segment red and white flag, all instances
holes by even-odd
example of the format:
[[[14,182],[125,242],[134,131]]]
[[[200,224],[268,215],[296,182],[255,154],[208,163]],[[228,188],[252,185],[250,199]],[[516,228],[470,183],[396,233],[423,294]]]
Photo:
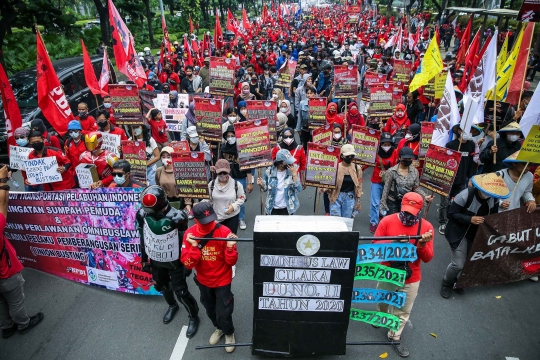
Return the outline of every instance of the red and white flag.
[[[16,142],[14,138],[14,131],[18,128],[22,126],[22,119],[20,111],[14,94],[10,84],[7,76],[3,68],[0,62],[0,86],[1,96],[4,112],[5,121],[8,140],[8,145],[16,145]],[[9,146],[8,147],[8,155],[9,153]]]
[[[102,67],[99,82],[99,87],[103,94],[108,94],[109,92],[108,84],[110,80],[110,72],[107,53],[106,48],[105,48]]]
[[[92,93],[92,94],[96,95],[100,94],[104,95],[101,90],[93,67],[92,62],[88,53],[85,45],[83,39],[80,39],[81,42],[83,59],[84,73],[86,83]]]

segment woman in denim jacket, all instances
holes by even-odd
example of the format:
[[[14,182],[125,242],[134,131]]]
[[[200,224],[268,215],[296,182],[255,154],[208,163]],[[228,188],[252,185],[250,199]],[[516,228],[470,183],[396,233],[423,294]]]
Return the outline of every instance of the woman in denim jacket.
[[[298,172],[298,166],[294,165],[295,159],[287,149],[282,149],[277,152],[275,161],[273,166],[267,168],[264,174],[263,178],[258,178],[257,182],[265,192],[269,189],[265,204],[265,211],[267,215],[294,215],[300,206],[298,197],[298,193],[302,190],[302,186]]]

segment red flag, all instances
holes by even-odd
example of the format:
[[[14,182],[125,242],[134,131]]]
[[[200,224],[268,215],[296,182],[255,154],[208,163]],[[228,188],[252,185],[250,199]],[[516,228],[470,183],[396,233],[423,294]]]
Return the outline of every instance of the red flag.
[[[190,65],[193,66],[193,59],[191,53],[191,49],[188,43],[187,38],[188,37],[184,37],[184,50],[187,55],[186,65]]]
[[[110,72],[108,60],[108,57],[106,48],[104,52],[102,68],[99,81],[99,87],[101,91],[104,95],[108,94],[109,90],[108,85],[110,78]]]
[[[533,22],[529,22],[523,34],[522,40],[516,61],[515,68],[508,90],[508,94],[505,101],[511,104],[518,104],[524,83],[529,55],[531,48],[531,44],[535,23]]]
[[[192,20],[191,16],[189,16],[190,30],[190,34],[193,34],[194,33],[194,29]]]
[[[0,62],[0,76],[1,96],[4,112],[5,121],[6,129],[8,140],[9,145],[16,145],[16,142],[14,138],[14,132],[17,128],[22,127],[22,119],[20,111],[15,97],[7,76]],[[9,154],[9,146],[8,147],[8,156]]]
[[[230,31],[236,34],[237,36],[237,28],[236,21],[230,9],[228,9],[227,16],[227,21],[226,30]]]
[[[491,40],[492,36],[490,35],[486,40],[482,48],[479,53],[476,54],[473,60],[473,69],[472,74],[474,74],[475,70],[483,56]]]
[[[83,40],[80,39],[82,50],[83,59],[84,73],[86,83],[93,95],[102,94],[99,85],[96,75],[94,71],[92,63],[86,48]]]
[[[37,43],[37,60],[36,64],[37,74],[37,82],[38,106],[51,125],[59,134],[64,135],[67,131],[68,122],[74,118],[60,82],[54,69],[40,34],[38,30],[36,35]]]
[[[275,4],[274,0],[272,0],[271,9],[274,14],[276,10],[275,6]]]
[[[168,30],[166,23],[165,17],[163,15],[162,18],[162,29],[164,38],[165,48],[167,49],[169,56],[172,52],[171,46]]]
[[[263,9],[261,14],[261,18],[263,23],[266,23],[268,16],[268,9],[267,4],[264,4]]]
[[[218,14],[216,13],[215,25],[214,34],[214,42],[216,49],[220,49],[223,45],[223,36],[221,27]]]
[[[474,68],[473,64],[475,57],[479,51],[480,45],[479,38],[480,28],[476,34],[466,54],[465,60],[465,64],[463,76],[459,85],[458,86],[463,93],[464,93],[467,87],[472,75],[474,75]]]
[[[469,45],[472,28],[472,20],[473,16],[470,16],[469,20],[461,38],[460,41],[458,53],[456,57],[456,69],[459,69],[459,66],[465,63],[465,58]]]
[[[247,13],[245,8],[243,8],[242,13],[242,25],[244,29],[248,32],[251,32],[251,25],[248,18]]]

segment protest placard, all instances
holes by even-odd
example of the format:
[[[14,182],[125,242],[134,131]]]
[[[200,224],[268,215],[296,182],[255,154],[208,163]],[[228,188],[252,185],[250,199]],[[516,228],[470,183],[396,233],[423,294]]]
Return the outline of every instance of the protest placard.
[[[369,115],[372,116],[387,118],[391,117],[393,114],[394,107],[392,106],[393,92],[394,91],[393,86],[387,83],[383,84],[375,84],[371,85],[370,90],[370,100]]]
[[[424,166],[420,179],[420,185],[440,195],[448,197],[454,181],[459,165],[461,158],[461,154],[460,152],[441,147],[431,144],[430,143],[425,156]]]
[[[411,79],[410,76],[412,70],[413,64],[412,60],[400,60],[396,59],[394,60],[393,71],[393,79],[397,81],[401,81],[405,83],[409,83]]]
[[[162,93],[164,94],[157,94],[156,98],[154,100],[154,107],[158,109],[163,112],[168,106],[170,101],[169,94]]]
[[[240,170],[247,170],[262,167],[272,166],[272,158],[268,125],[267,119],[256,119],[234,124],[236,139],[237,139],[238,159]]]
[[[316,129],[326,124],[326,113],[327,99],[323,97],[317,97],[315,98],[309,98],[308,101],[309,110],[308,127],[311,130]]]
[[[276,122],[277,102],[270,100],[263,101],[255,100],[246,100],[247,112],[247,120],[263,119],[267,119],[268,125],[268,130],[270,133],[270,140],[273,145],[276,141]]]
[[[127,116],[140,115],[141,113],[138,88],[135,84],[109,84],[109,93],[111,97],[111,104],[115,111],[115,120],[123,116]]]
[[[336,184],[337,170],[338,162],[340,155],[340,147],[323,145],[309,142],[308,145],[308,151],[306,175],[305,184],[309,186],[328,188],[335,188]]]
[[[182,140],[178,141],[171,141],[169,144],[170,148],[171,146],[175,152],[190,151],[190,149],[189,144],[187,140]]]
[[[381,132],[382,131],[358,125],[352,125],[352,145],[354,146],[356,155],[353,161],[358,164],[372,166],[377,166],[376,161]]]
[[[278,71],[278,79],[274,86],[277,87],[290,88],[296,70],[297,62],[293,60],[287,60],[284,64]]]
[[[350,14],[359,14],[361,11],[361,6],[359,5],[348,5],[346,8],[346,12]]]
[[[209,141],[222,141],[222,99],[198,98],[194,98],[195,108],[195,114],[197,121],[197,132],[202,139]]]
[[[330,145],[332,140],[333,134],[333,127],[329,124],[324,123],[326,124],[313,130],[312,135],[312,142],[317,144],[324,145]]]
[[[421,122],[421,130],[420,141],[419,158],[421,159],[425,158],[428,148],[431,143],[432,138],[436,123],[434,122]]]
[[[351,65],[335,65],[334,68],[334,98],[356,98],[358,91],[358,67]]]
[[[536,0],[524,0],[520,8],[517,16],[517,20],[523,22],[540,22],[540,3]]]
[[[101,148],[110,152],[114,154],[118,157],[121,157],[119,149],[118,149],[121,145],[121,139],[120,135],[101,132],[102,136],[102,143]]]
[[[375,72],[367,71],[364,76],[364,81],[362,91],[362,96],[361,100],[365,101],[369,101],[370,99],[370,90],[373,85],[377,84],[381,84],[385,82],[386,82],[386,75],[382,74],[379,74]]]
[[[209,80],[210,78],[209,87],[210,94],[221,96],[234,96],[235,76],[235,62],[231,58],[210,57]]]
[[[90,164],[80,163],[75,169],[76,174],[78,179],[79,187],[83,189],[86,189],[90,187],[90,185],[100,180],[98,175],[96,166],[94,164]]]
[[[140,126],[144,124],[144,115],[138,115],[132,114],[134,115],[127,116],[123,116],[116,119],[115,117],[115,121],[117,126],[126,126],[131,127],[136,126]]]
[[[195,198],[209,198],[208,181],[208,172],[203,152],[180,152],[182,153],[173,152],[171,155],[174,175],[176,182],[177,191],[180,197]]]
[[[530,130],[517,156],[517,160],[526,162],[535,163],[540,163],[540,125],[533,125]]]
[[[495,113],[496,120],[496,124],[497,128],[500,128],[510,107],[510,104],[506,102],[497,101],[496,106],[496,115]],[[487,124],[493,124],[494,104],[493,100],[486,100],[486,103],[484,113],[484,122]]]
[[[433,100],[437,99],[441,99],[443,95],[445,86],[447,74],[446,72],[442,72],[435,75],[435,77],[429,81],[427,85],[425,85],[423,95],[430,98]]]
[[[163,118],[167,125],[167,130],[173,132],[182,132],[182,123],[188,110],[188,108],[166,108],[163,112]]]
[[[146,145],[144,141],[125,140],[121,142],[122,149],[123,159],[128,161],[131,166],[131,175],[133,179],[146,184],[147,157],[146,150]]]
[[[11,145],[10,146],[9,158],[10,164],[10,168],[20,170],[24,170],[24,161],[28,160],[28,155],[34,150],[31,148],[22,147]]]
[[[25,160],[24,165],[28,182],[32,185],[44,184],[62,181],[62,177],[58,171],[58,165],[56,157],[52,156],[51,157],[47,157]]]

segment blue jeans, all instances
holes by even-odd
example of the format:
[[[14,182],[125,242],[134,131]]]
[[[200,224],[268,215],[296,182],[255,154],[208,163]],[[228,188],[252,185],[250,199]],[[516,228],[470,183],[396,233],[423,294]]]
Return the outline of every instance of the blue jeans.
[[[378,225],[379,221],[379,213],[382,194],[384,188],[384,184],[380,183],[371,183],[370,194],[371,194],[370,201],[370,225]]]
[[[153,166],[147,167],[146,174],[147,184],[148,186],[157,184],[156,183],[155,180],[156,174],[156,170],[157,168],[155,164]]]
[[[241,221],[245,219],[245,204],[242,204],[240,209],[239,216],[239,221]],[[243,178],[241,179],[236,179],[238,182],[242,184],[246,195],[247,195],[247,178]]]
[[[42,192],[44,191],[44,187],[43,184],[38,184],[40,185],[25,185],[25,191],[28,192]]]
[[[355,196],[354,192],[340,192],[336,201],[330,204],[330,216],[338,216],[348,218],[352,218],[353,216],[355,204]]]

